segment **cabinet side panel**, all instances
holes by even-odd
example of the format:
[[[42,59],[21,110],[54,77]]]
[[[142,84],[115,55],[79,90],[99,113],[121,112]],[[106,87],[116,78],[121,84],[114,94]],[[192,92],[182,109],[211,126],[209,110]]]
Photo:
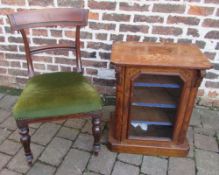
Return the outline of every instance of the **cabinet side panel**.
[[[185,87],[185,85],[181,94],[179,108],[178,106],[177,113],[177,118],[176,123],[174,128],[173,141],[175,144],[179,144],[178,141],[179,136],[183,122],[186,110],[186,107],[189,99],[190,91],[191,90],[190,87]]]
[[[125,71],[125,67],[116,66],[116,108],[114,122],[114,131],[113,136],[114,134],[115,139],[120,140],[121,140],[122,129],[123,117],[123,113],[124,93],[124,89]]]
[[[178,139],[178,143],[183,143],[184,139],[185,140],[189,124],[193,109],[194,105],[195,105],[195,101],[198,89],[203,78],[204,74],[201,73],[201,71],[199,72],[194,72],[194,76],[192,85],[188,102],[186,108],[186,112],[184,118],[182,127],[180,131]]]
[[[180,99],[180,103],[178,109],[177,115],[177,119],[176,124],[174,130],[173,140],[175,144],[180,144],[184,142],[185,140],[185,136],[183,140],[178,139],[180,138],[182,133],[181,131],[184,126],[185,126],[184,121],[186,117],[186,115],[188,108],[187,109],[189,102],[190,104],[190,97],[192,94],[192,85],[194,78],[194,72],[191,70],[185,70],[181,71],[181,76],[184,77],[184,86]],[[185,128],[186,130],[188,129],[186,128]]]

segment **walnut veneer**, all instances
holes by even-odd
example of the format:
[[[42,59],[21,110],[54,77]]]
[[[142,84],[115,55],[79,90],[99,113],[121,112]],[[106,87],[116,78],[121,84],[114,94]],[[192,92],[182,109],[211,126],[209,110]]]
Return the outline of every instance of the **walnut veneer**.
[[[118,42],[113,45],[111,61],[115,64],[116,70],[117,89],[116,94],[116,111],[111,117],[109,137],[109,147],[112,151],[134,153],[140,153],[152,155],[181,156],[186,156],[189,150],[189,146],[186,137],[186,135],[198,88],[201,82],[206,70],[212,67],[211,63],[208,60],[200,51],[197,46],[188,44],[147,43],[131,42]]]

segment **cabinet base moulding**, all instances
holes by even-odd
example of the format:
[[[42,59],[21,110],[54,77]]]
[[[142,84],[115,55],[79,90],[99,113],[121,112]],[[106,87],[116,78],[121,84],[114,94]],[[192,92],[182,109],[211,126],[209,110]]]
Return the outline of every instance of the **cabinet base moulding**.
[[[186,138],[184,143],[179,145],[173,144],[165,146],[164,145],[160,146],[156,146],[147,144],[147,145],[132,144],[128,143],[120,142],[114,138],[113,133],[113,129],[112,131],[113,125],[111,121],[110,123],[109,138],[108,143],[108,147],[111,151],[115,152],[126,153],[140,154],[158,156],[170,156],[183,157],[187,156],[187,155],[189,151],[189,145],[187,140]]]

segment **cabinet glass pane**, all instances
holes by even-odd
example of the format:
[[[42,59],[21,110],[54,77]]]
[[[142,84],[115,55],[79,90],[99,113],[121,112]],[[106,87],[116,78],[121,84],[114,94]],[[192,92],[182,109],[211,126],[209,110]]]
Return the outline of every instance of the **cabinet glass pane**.
[[[139,137],[148,138],[153,137],[160,138],[164,138],[171,139],[172,137],[174,125],[176,118],[176,114],[178,103],[180,96],[183,83],[179,77],[175,76],[155,75],[142,74],[136,78],[133,83],[132,93],[131,100],[129,118],[129,128],[128,137],[134,139],[135,137],[139,139]]]

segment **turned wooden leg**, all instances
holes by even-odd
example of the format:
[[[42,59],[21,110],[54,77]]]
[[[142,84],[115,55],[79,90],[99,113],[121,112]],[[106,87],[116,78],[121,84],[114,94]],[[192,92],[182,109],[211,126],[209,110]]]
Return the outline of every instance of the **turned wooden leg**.
[[[100,134],[101,130],[100,125],[100,117],[99,115],[95,115],[94,117],[93,115],[92,122],[92,130],[94,138],[93,151],[96,156],[98,155],[100,148]]]
[[[20,138],[20,142],[22,143],[24,150],[26,158],[28,164],[30,165],[32,164],[33,156],[30,148],[30,144],[31,138],[29,134],[29,130],[28,126],[24,127],[19,127],[19,133],[21,137]]]

